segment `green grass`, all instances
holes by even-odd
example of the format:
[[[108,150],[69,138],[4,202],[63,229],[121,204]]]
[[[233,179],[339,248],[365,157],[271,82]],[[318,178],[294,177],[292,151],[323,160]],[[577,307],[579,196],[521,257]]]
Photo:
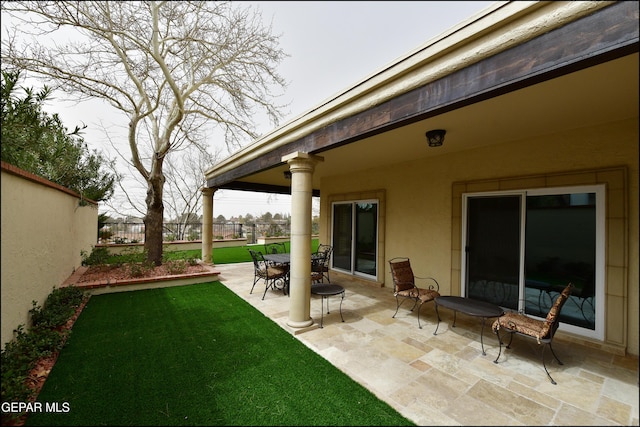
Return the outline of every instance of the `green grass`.
[[[205,284],[93,296],[76,322],[66,347],[62,351],[38,398],[43,405],[55,403],[69,411],[60,413],[44,412],[30,414],[26,425],[341,425],[413,425],[410,421],[313,351],[219,282]]]
[[[249,248],[256,248],[264,253],[264,245],[243,245],[243,246],[216,248],[213,249],[213,258],[214,264],[223,264],[243,262],[251,262],[252,260],[248,251]],[[202,252],[199,248],[192,250],[164,251],[163,256],[163,260],[192,259],[202,259]],[[111,255],[106,258],[105,263],[110,264],[137,262],[142,262],[145,256],[141,253],[133,254]],[[312,252],[316,251],[319,243],[318,239],[312,239]],[[287,250],[290,250],[290,242],[285,242]]]

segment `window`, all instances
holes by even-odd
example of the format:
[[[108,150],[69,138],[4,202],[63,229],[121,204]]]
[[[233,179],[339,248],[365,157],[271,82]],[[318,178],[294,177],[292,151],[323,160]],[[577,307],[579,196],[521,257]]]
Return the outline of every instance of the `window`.
[[[333,248],[332,267],[347,273],[375,278],[377,277],[377,259],[378,249],[377,244],[378,238],[377,234],[378,224],[378,200],[362,200],[360,201],[338,202],[332,204],[332,217],[333,221],[332,230],[332,244]]]
[[[586,336],[602,339],[604,324],[604,185],[554,188],[504,192],[465,194],[463,198],[463,291],[466,296],[495,303],[507,309],[517,310],[533,316],[545,317],[554,299],[570,280],[575,286],[574,292],[563,308],[561,319],[565,330]]]

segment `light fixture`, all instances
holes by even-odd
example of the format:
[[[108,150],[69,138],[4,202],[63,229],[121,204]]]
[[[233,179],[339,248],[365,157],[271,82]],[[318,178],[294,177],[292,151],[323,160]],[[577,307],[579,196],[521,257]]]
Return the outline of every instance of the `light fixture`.
[[[439,129],[434,129],[436,130],[431,130],[426,132],[426,136],[428,143],[429,147],[437,147],[442,145],[445,137],[446,131],[447,130]]]
[[[291,171],[287,170],[285,170],[284,173],[284,178],[288,180],[290,180],[292,175]]]

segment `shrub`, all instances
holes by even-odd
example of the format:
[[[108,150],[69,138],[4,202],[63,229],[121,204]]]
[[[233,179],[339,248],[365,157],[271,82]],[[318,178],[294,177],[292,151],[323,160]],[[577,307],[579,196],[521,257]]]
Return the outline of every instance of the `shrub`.
[[[109,241],[113,234],[112,231],[108,230],[101,230],[99,233],[99,238],[104,241]]]
[[[37,327],[56,328],[64,325],[73,315],[82,302],[84,295],[80,289],[73,287],[64,287],[53,290],[48,296],[44,304],[44,309],[37,305],[36,301],[32,301],[33,307],[29,312],[31,316],[32,327]]]
[[[1,385],[1,392],[2,402],[33,401],[36,396],[35,390],[30,387],[28,381],[31,371],[42,358],[49,357],[59,352],[62,348],[70,331],[62,328],[73,316],[84,299],[84,292],[76,287],[54,288],[41,308],[33,301],[33,308],[29,311],[32,327],[26,331],[24,325],[19,325],[14,331],[14,339],[6,343],[0,357]],[[10,425],[23,414],[2,413],[2,425]]]
[[[172,261],[167,261],[165,264],[169,273],[172,274],[180,274],[185,273],[185,272],[187,268],[187,261],[185,260],[170,260]]]
[[[147,260],[139,263],[133,262],[127,264],[127,269],[129,273],[132,277],[142,277],[144,276],[155,267],[153,263]]]
[[[86,251],[81,251],[81,263],[83,266],[87,266],[105,264],[110,257],[108,247],[93,247],[90,255],[87,255]]]

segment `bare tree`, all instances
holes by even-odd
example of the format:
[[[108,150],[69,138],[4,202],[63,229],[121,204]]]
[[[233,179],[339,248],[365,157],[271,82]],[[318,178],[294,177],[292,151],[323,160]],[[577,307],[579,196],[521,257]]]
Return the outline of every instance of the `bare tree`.
[[[276,69],[286,55],[278,46],[279,36],[273,35],[271,27],[264,25],[259,11],[238,2],[147,1],[143,2],[80,1],[36,2],[11,1],[2,3],[3,13],[9,13],[17,23],[2,40],[2,66],[25,70],[47,80],[50,87],[57,87],[79,100],[101,97],[128,119],[128,141],[132,164],[146,183],[145,244],[149,260],[159,265],[162,259],[163,192],[165,181],[163,167],[166,157],[186,144],[205,145],[205,140],[196,138],[190,132],[209,122],[224,133],[227,147],[231,150],[256,137],[253,122],[257,114],[265,114],[276,126],[283,106],[272,104],[277,92],[287,85]]]
[[[219,157],[219,152],[213,153],[202,151],[200,146],[190,144],[180,153],[180,157],[167,158],[165,165],[165,177],[170,184],[166,188],[165,200],[167,215],[174,222],[179,223],[179,229],[187,231],[187,222],[192,222],[198,218],[203,194],[200,190],[205,184],[204,174],[206,169],[216,162]]]

